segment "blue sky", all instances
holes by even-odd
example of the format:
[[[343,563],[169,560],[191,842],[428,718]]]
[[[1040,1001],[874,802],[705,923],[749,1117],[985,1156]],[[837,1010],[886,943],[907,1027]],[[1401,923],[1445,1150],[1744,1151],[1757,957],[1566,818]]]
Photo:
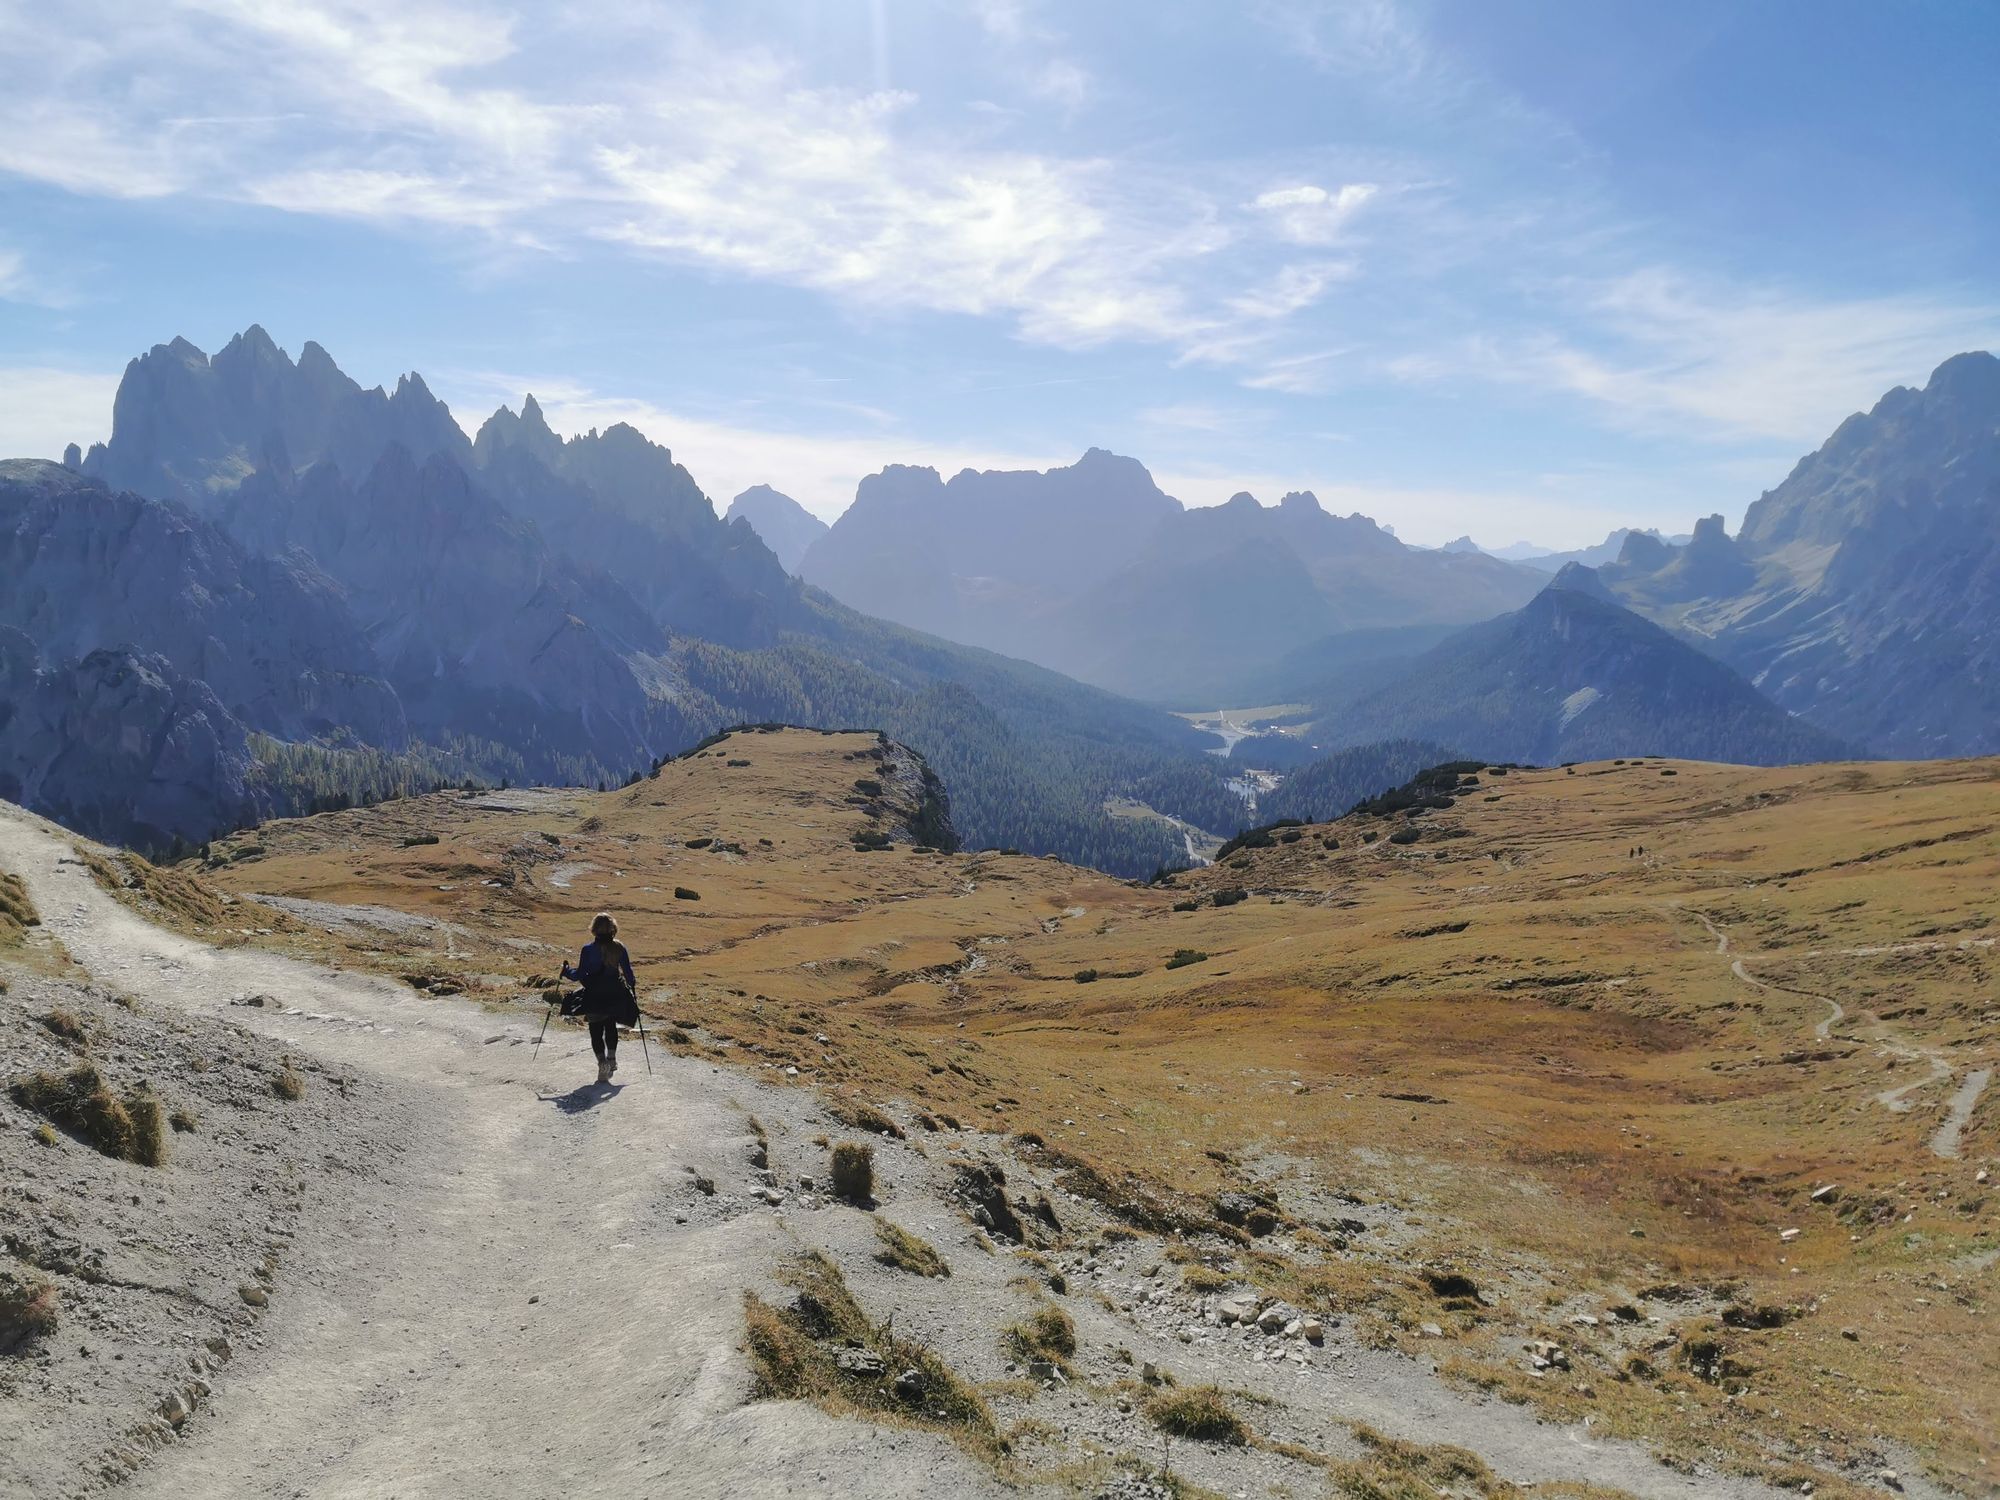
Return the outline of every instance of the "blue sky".
[[[1046,466],[1098,444],[1136,455],[1190,504],[1305,487],[1422,541],[1581,543],[1625,522],[1682,530],[1697,513],[1740,512],[1848,414],[1962,349],[2000,345],[2000,196],[1992,81],[2000,69],[2000,8],[1971,0],[1633,4],[1266,0],[1205,4],[1008,0],[487,6],[452,0],[0,0],[0,450],[43,454],[106,435],[115,378],[130,354],[180,333],[211,350],[255,320],[291,350],[313,337],[367,384],[417,368],[467,422],[533,389],[560,429],[630,419],[675,450],[717,501],[767,480],[829,517],[884,462]]]

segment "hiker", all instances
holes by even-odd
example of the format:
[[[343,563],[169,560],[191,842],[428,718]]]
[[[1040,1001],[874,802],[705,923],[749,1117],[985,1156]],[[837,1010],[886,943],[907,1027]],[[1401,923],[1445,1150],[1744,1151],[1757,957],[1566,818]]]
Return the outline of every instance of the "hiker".
[[[581,1008],[588,1020],[592,1049],[599,1062],[598,1084],[608,1083],[617,1067],[618,1026],[637,1023],[636,981],[627,949],[617,938],[618,924],[609,913],[599,912],[591,923],[594,941],[582,949],[577,965],[564,964],[561,977],[581,983]]]

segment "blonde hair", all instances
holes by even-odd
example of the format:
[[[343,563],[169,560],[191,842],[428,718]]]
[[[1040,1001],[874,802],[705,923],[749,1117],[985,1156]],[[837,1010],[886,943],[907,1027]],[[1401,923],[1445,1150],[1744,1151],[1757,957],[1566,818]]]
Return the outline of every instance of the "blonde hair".
[[[591,928],[594,938],[611,939],[615,938],[618,931],[618,923],[608,912],[600,912],[592,919]]]

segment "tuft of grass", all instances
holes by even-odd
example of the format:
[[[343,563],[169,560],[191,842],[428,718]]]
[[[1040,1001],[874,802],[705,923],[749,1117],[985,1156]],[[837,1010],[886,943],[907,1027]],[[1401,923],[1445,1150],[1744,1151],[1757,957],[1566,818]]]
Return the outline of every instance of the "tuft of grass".
[[[1099,978],[1099,971],[1095,968],[1086,968],[1076,971],[1073,977],[1075,983],[1086,984],[1094,982]]]
[[[1512,1493],[1512,1487],[1499,1480],[1476,1454],[1451,1445],[1429,1446],[1389,1437],[1362,1424],[1354,1431],[1365,1452],[1359,1460],[1335,1462],[1331,1472],[1334,1494],[1358,1500],[1430,1500],[1440,1493],[1457,1493],[1462,1486],[1480,1495]]]
[[[40,918],[23,884],[18,877],[10,873],[0,872],[0,946],[12,946],[20,942],[27,928],[39,925]]]
[[[1219,1291],[1231,1284],[1230,1277],[1205,1265],[1191,1264],[1184,1267],[1182,1273],[1182,1284],[1193,1293],[1202,1294]]]
[[[60,1322],[59,1295],[54,1285],[39,1275],[0,1269],[0,1351],[11,1349],[31,1339],[46,1337],[54,1333]]]
[[[1044,1358],[1064,1368],[1077,1351],[1077,1340],[1073,1321],[1067,1313],[1052,1303],[1045,1303],[1026,1319],[1006,1330],[1004,1337],[1009,1349],[1020,1359]]]
[[[303,1097],[306,1088],[304,1080],[287,1058],[272,1077],[270,1085],[272,1092],[279,1098],[288,1102],[296,1101]]]
[[[873,1147],[864,1143],[843,1140],[832,1147],[829,1174],[833,1193],[851,1203],[865,1204],[873,1201],[874,1181]]]
[[[198,1128],[198,1118],[186,1108],[177,1108],[169,1115],[169,1124],[176,1133],[195,1133]]]
[[[951,1274],[950,1267],[932,1245],[890,1221],[876,1216],[875,1227],[880,1246],[874,1258],[879,1262],[920,1276],[932,1278],[948,1278]]]
[[[132,1125],[132,1151],[129,1159],[140,1165],[151,1167],[163,1167],[167,1158],[168,1127],[166,1114],[158,1098],[143,1087],[131,1093],[126,1102]]]
[[[1250,1439],[1248,1429],[1218,1388],[1210,1385],[1169,1390],[1154,1397],[1146,1404],[1145,1413],[1157,1428],[1173,1436],[1206,1442],[1242,1445]]]
[[[41,1025],[52,1034],[65,1041],[81,1044],[87,1040],[87,1033],[81,1020],[72,1012],[58,1008],[39,1018]]]
[[[9,1089],[14,1101],[86,1141],[103,1155],[148,1166],[160,1166],[165,1160],[164,1129],[158,1101],[147,1089],[137,1089],[120,1100],[93,1065],[85,1063],[61,1075],[41,1070],[15,1082]]]
[[[827,1104],[828,1112],[836,1119],[849,1126],[898,1139],[906,1138],[904,1130],[886,1113],[872,1104],[850,1098],[835,1098]]]
[[[746,1344],[754,1369],[753,1399],[807,1399],[829,1412],[907,1424],[946,1434],[977,1455],[996,1463],[1008,1449],[983,1398],[925,1345],[892,1336],[887,1327],[871,1324],[847,1289],[836,1265],[817,1251],[805,1253],[779,1270],[779,1279],[800,1294],[790,1307],[777,1309],[752,1293],[745,1296]],[[853,1376],[839,1370],[835,1356],[841,1347],[868,1349],[880,1357],[885,1368],[880,1376]],[[896,1379],[907,1370],[917,1372],[919,1392],[910,1400],[897,1392]]]
[[[45,1121],[36,1126],[34,1133],[35,1137],[40,1144],[47,1147],[55,1147],[59,1142],[59,1136],[50,1124]]]
[[[440,841],[440,836],[434,833],[421,833],[403,838],[401,843],[404,848],[437,845]]]

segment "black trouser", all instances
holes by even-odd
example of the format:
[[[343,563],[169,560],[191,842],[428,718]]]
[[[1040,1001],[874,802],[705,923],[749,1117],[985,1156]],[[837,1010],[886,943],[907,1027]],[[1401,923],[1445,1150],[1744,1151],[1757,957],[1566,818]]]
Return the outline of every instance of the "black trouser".
[[[590,1017],[588,1020],[592,1051],[600,1061],[615,1060],[618,1041],[618,1029],[615,1020],[609,1017]]]

